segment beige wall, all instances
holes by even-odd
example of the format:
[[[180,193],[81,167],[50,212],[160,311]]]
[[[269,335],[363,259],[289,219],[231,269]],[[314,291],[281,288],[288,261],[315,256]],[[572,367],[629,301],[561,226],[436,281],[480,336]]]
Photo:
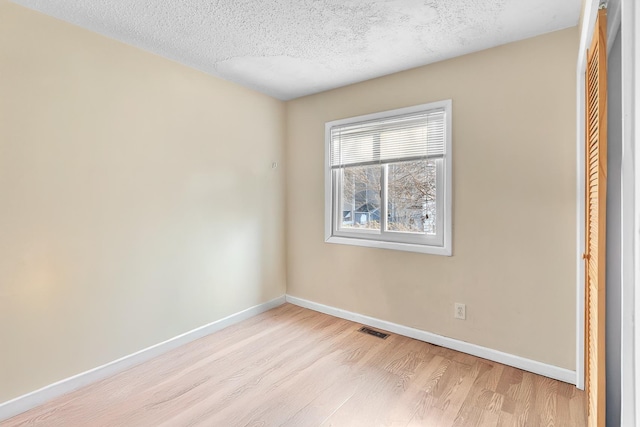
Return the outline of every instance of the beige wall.
[[[284,103],[70,25],[0,0],[0,402],[97,366],[285,293],[283,169],[271,170],[271,161],[283,161]]]
[[[565,368],[575,370],[575,65],[577,58],[578,30],[573,28],[288,102],[287,107],[287,293],[306,299],[447,336]],[[324,123],[332,120],[445,99],[453,99],[453,257],[447,257],[323,243],[324,215]],[[467,321],[453,319],[453,302],[467,304]]]

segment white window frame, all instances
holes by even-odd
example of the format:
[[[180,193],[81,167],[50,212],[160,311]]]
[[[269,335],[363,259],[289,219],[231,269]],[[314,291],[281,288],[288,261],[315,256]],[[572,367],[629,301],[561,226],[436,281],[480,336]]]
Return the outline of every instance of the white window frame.
[[[451,256],[452,252],[452,102],[451,99],[332,121],[325,124],[325,242],[332,243],[415,252],[438,255]],[[338,180],[334,178],[334,174],[342,173],[341,169],[333,170],[331,166],[331,131],[332,127],[402,115],[422,112],[437,109],[445,109],[445,150],[444,157],[435,160],[443,164],[437,168],[436,186],[436,229],[442,231],[434,236],[379,230],[374,232],[362,229],[345,231],[338,228],[338,219],[341,219],[339,198]],[[381,218],[386,218],[386,206],[381,202]],[[384,167],[383,183],[386,183],[386,175],[387,167]],[[386,194],[381,200],[387,200]],[[384,184],[383,191],[387,190]]]

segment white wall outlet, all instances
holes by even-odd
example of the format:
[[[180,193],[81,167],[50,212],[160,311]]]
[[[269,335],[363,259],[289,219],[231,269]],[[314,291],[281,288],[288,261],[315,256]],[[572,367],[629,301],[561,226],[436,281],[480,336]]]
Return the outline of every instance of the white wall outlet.
[[[466,318],[466,305],[461,303],[455,303],[454,306],[454,316],[455,318],[465,320]]]

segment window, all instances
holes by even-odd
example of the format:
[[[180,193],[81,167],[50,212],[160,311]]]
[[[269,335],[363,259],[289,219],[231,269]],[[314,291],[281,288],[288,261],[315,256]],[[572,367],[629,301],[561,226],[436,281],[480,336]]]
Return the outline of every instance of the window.
[[[335,121],[326,124],[325,183],[325,238],[327,242],[384,248],[444,255],[451,255],[451,100],[438,102]]]

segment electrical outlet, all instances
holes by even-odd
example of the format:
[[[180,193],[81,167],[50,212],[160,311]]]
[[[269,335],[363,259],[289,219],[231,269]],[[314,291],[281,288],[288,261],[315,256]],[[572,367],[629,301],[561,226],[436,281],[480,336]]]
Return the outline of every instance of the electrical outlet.
[[[466,318],[466,305],[461,303],[455,303],[454,306],[454,317],[458,319],[465,320]]]

